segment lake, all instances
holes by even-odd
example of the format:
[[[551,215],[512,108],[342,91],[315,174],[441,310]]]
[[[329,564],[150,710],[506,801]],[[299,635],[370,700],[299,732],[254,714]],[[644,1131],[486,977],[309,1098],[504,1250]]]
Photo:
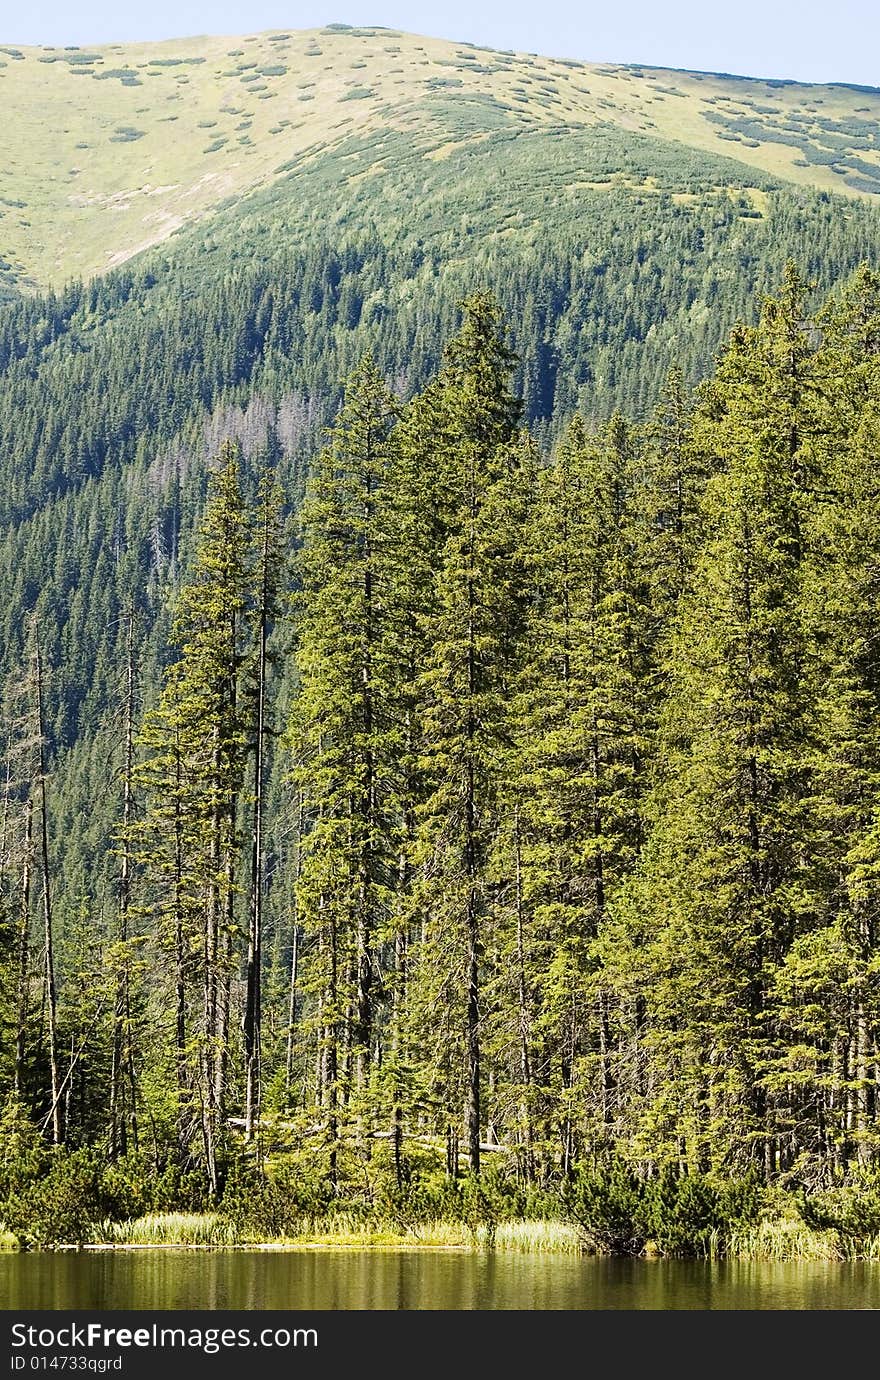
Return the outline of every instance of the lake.
[[[793,1310],[880,1308],[880,1263],[799,1262],[795,1263],[678,1261],[428,1250],[371,1250],[322,1248],[287,1251],[219,1251],[149,1250],[105,1252],[0,1254],[0,1307],[7,1310],[127,1309],[420,1310]]]

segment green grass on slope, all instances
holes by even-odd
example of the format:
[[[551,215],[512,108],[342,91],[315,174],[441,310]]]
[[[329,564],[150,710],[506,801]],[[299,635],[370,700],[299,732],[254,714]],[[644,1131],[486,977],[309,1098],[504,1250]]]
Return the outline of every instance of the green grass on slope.
[[[0,297],[16,280],[58,284],[72,276],[102,273],[208,214],[222,203],[274,182],[288,165],[316,159],[357,136],[403,135],[416,158],[444,164],[455,152],[498,131],[591,130],[606,124],[625,136],[649,134],[674,143],[687,158],[732,154],[751,171],[736,180],[770,178],[866,198],[880,193],[880,92],[563,61],[526,54],[506,54],[379,29],[330,28],[319,31],[263,34],[241,39],[200,38],[90,50],[1,48],[0,58],[0,162],[5,197],[0,204],[0,257],[15,266],[14,274],[0,263]],[[585,165],[580,174],[589,183],[595,170]]]

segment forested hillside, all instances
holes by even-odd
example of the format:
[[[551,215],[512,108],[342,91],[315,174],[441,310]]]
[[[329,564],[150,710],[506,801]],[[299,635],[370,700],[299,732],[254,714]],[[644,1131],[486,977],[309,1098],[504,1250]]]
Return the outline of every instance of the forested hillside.
[[[880,300],[873,93],[766,83],[770,96],[732,79],[575,66],[339,31],[247,39],[214,81],[214,50],[90,59],[67,50],[4,53],[0,92],[47,100],[59,82],[101,92],[72,105],[68,137],[111,115],[108,91],[141,103],[146,149],[167,98],[188,97],[176,158],[214,133],[205,102],[294,99],[317,112],[273,133],[235,107],[247,128],[209,154],[223,162],[169,239],[166,221],[145,237],[121,205],[115,270],[48,289],[59,265],[92,271],[110,254],[108,202],[75,194],[56,225],[56,185],[34,192],[37,145],[9,154],[30,191],[4,205],[0,295],[0,650],[3,798],[0,813],[0,1134],[12,1149],[0,1171],[0,1222],[37,1241],[86,1220],[158,1208],[263,1205],[272,1235],[278,1182],[298,1212],[343,1202],[415,1220],[445,1206],[479,1213],[567,1204],[605,1248],[626,1248],[610,1216],[597,1236],[596,1165],[623,1201],[658,1183],[666,1225],[685,1181],[700,1235],[745,1217],[759,1182],[796,1189],[830,1220],[877,1155],[877,1104],[875,506]],[[92,169],[129,177],[134,132]],[[57,227],[82,257],[49,242]]]
[[[123,652],[110,668],[101,735],[89,737],[91,848],[113,848],[94,898],[85,867],[78,909],[59,932],[60,855],[83,827],[48,789],[50,656],[38,599],[8,698],[4,847],[4,1085],[53,1142],[107,1146],[130,1176],[152,1163],[165,1201],[221,1201],[241,1153],[285,1155],[315,1201],[362,1194],[362,1177],[417,1214],[434,1153],[452,1181],[494,1160],[493,1183],[558,1187],[595,1156],[615,1154],[632,1168],[689,1177],[723,1217],[718,1184],[781,1180],[816,1194],[867,1170],[876,1155],[877,968],[873,896],[878,809],[875,753],[876,484],[880,279],[864,267],[817,311],[793,266],[752,327],[736,327],[713,375],[692,398],[674,367],[652,415],[638,427],[617,411],[598,429],[576,414],[548,455],[525,428],[503,321],[491,294],[473,294],[440,366],[409,402],[394,394],[369,355],[355,367],[291,531],[277,448],[266,442],[247,466],[234,442],[220,441],[187,570],[171,600],[171,658],[157,699],[135,592],[119,610]]]
[[[483,165],[457,167],[451,184],[439,176],[408,218],[404,160],[396,189],[382,186],[385,221],[374,221],[370,202],[361,223],[327,173],[308,187],[301,224],[289,226],[287,193],[280,188],[217,221],[212,239],[193,231],[177,252],[52,296],[31,298],[0,313],[0,408],[2,643],[4,673],[17,683],[25,654],[27,618],[38,610],[47,668],[46,729],[58,834],[68,841],[58,861],[58,919],[66,926],[85,904],[99,904],[116,787],[106,738],[126,653],[125,611],[132,602],[138,613],[146,696],[153,696],[167,652],[168,603],[192,554],[191,532],[203,501],[207,462],[227,435],[240,442],[250,472],[266,452],[275,457],[291,504],[297,505],[307,464],[339,403],[341,381],[368,348],[401,399],[425,385],[457,320],[460,298],[481,284],[498,290],[521,361],[513,376],[535,434],[546,447],[576,409],[594,426],[618,407],[644,421],[674,360],[690,383],[703,375],[733,322],[751,317],[754,292],[780,276],[787,255],[808,266],[825,288],[874,252],[880,219],[872,206],[842,206],[821,194],[770,192],[761,220],[709,187],[714,171],[691,169],[693,200],[680,204],[672,195],[649,200],[623,190],[598,194],[583,222],[546,190],[546,144],[504,146],[511,202],[491,198]],[[622,147],[608,136],[603,155],[636,167],[651,151]],[[517,223],[502,235],[496,225],[516,206]],[[472,235],[461,229],[460,208],[467,208]]]

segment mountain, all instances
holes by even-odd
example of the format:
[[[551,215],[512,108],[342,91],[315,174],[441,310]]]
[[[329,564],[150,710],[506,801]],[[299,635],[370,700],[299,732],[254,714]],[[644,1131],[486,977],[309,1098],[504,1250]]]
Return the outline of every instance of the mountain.
[[[630,66],[613,66],[492,50],[389,30],[330,26],[319,30],[80,49],[0,47],[0,107],[10,113],[0,132],[3,198],[0,202],[0,286],[49,286],[107,271],[236,200],[329,163],[350,192],[366,196],[395,162],[386,140],[403,140],[426,177],[440,169],[450,175],[459,154],[477,161],[496,158],[496,139],[526,137],[585,144],[610,133],[648,138],[644,167],[623,168],[587,157],[556,188],[575,204],[591,191],[626,186],[651,199],[663,188],[652,164],[681,160],[712,173],[718,187],[745,188],[747,209],[760,216],[768,186],[807,186],[857,199],[880,194],[880,90],[839,85],[816,86]],[[373,154],[351,170],[351,139]]]
[[[463,1101],[470,1165],[499,1137],[523,1147],[523,1184],[542,1163],[565,1176],[587,1146],[627,1145],[640,1164],[714,1166],[825,1185],[877,1146],[873,1075],[880,1010],[868,883],[877,874],[876,669],[876,455],[880,346],[880,92],[550,60],[372,29],[321,30],[101,49],[0,50],[3,192],[0,245],[0,1099],[21,1094],[37,1124],[115,1157],[141,1133],[154,1141],[147,1178],[172,1177],[140,1206],[198,1207],[220,1192],[228,1111],[252,1127],[259,1103],[303,1116],[304,1155],[326,1115],[321,1194],[352,1168],[336,1143],[374,1118],[397,1147],[392,1202],[404,1210],[401,1136],[428,1126],[454,1172]]]
[[[735,323],[753,318],[760,294],[775,287],[792,257],[824,292],[878,252],[880,205],[868,186],[877,157],[875,125],[880,93],[554,61],[377,30],[333,28],[301,34],[194,40],[102,50],[2,50],[0,76],[5,201],[0,231],[0,442],[0,669],[14,690],[22,674],[28,616],[39,615],[47,665],[46,724],[56,836],[66,838],[57,910],[63,924],[100,888],[118,795],[107,786],[108,739],[125,659],[126,608],[138,610],[144,697],[154,697],[167,658],[168,607],[189,560],[210,461],[226,435],[239,440],[248,466],[270,451],[295,506],[310,462],[340,402],[342,382],[367,350],[402,398],[424,387],[458,324],[462,297],[483,287],[498,294],[519,361],[514,380],[535,435],[549,447],[575,410],[597,425],[619,408],[640,421],[650,414],[673,362],[692,384],[705,377]]]

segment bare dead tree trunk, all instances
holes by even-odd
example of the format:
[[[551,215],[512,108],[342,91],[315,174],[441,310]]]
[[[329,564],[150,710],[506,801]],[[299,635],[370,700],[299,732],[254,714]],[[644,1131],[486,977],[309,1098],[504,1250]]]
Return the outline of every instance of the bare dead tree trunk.
[[[40,644],[35,625],[33,629],[35,662],[38,756],[41,829],[40,834],[40,852],[43,887],[44,952],[52,1110],[52,1139],[55,1146],[62,1142],[62,1126],[59,1090],[60,1085],[57,1022],[57,999],[54,956],[54,945],[48,831],[48,816],[46,778],[44,680]]]
[[[263,828],[266,727],[267,649],[270,591],[270,534],[268,502],[264,512],[261,551],[261,579],[258,640],[254,787],[249,940],[248,944],[246,1006],[244,1025],[245,1049],[245,1140],[252,1141],[261,1101],[261,1038],[262,994],[261,969],[263,884]]]
[[[292,1082],[296,1019],[296,996],[298,977],[299,937],[298,914],[295,899],[291,930],[291,953],[285,1069],[285,1093],[289,1098]],[[293,894],[296,899],[296,889],[300,879],[302,867],[302,845],[305,820],[304,796],[300,790],[298,800],[298,807],[296,841],[296,858],[294,870],[294,883]]]
[[[294,1043],[294,1036],[296,1021],[296,1007],[299,952],[299,929],[295,920],[292,926],[288,1000],[286,1053],[285,1058],[285,1093],[289,1098],[292,1082]]]
[[[533,1129],[531,1099],[532,1078],[530,1045],[531,1033],[527,994],[524,929],[525,925],[522,877],[522,854],[519,805],[514,808],[514,828],[515,898],[517,929],[517,978],[520,1054],[520,1076],[523,1089],[523,1100],[521,1110],[522,1121],[526,1139],[525,1167],[527,1180],[531,1181],[534,1176]]]
[[[33,859],[33,804],[29,794],[25,804],[25,816],[18,935],[17,1018],[16,1046],[14,1076],[14,1090],[16,1097],[21,1096],[24,1080],[28,1008],[31,871]]]
[[[129,1125],[133,1149],[137,1150],[138,1142],[136,1096],[132,1042],[130,972],[127,949],[131,892],[131,866],[130,832],[133,815],[134,718],[135,713],[134,615],[129,609],[126,636],[126,679],[124,709],[123,803],[120,871],[118,882],[118,939],[120,946],[120,963],[116,986],[110,1096],[110,1157],[127,1152]]]

